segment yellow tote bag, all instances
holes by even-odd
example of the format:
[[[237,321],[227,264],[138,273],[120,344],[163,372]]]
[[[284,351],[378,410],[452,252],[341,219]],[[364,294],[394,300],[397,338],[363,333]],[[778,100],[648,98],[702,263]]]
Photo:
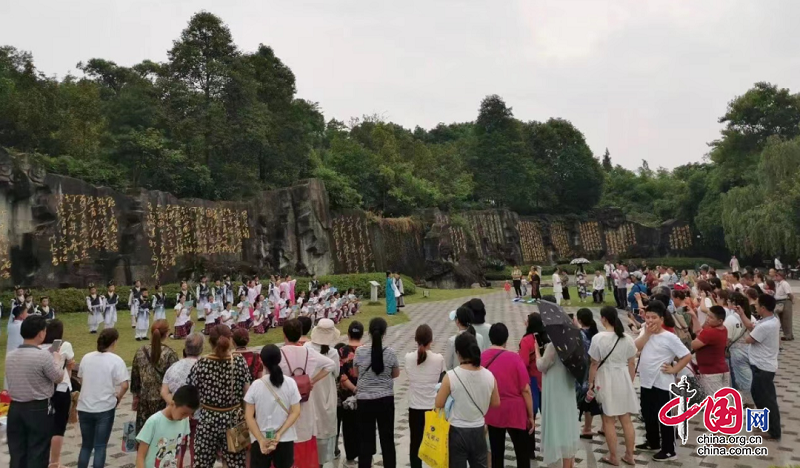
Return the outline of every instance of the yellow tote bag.
[[[449,460],[449,450],[448,445],[450,424],[446,421],[444,410],[434,410],[425,413],[425,429],[418,455],[423,462],[432,468],[448,468]]]

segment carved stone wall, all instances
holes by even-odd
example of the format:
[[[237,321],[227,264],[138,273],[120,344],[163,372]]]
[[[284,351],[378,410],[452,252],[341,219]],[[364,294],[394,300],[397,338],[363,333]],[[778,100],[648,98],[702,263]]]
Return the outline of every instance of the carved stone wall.
[[[685,222],[671,221],[656,229],[629,222],[619,210],[602,209],[586,217],[520,216],[505,209],[447,213],[435,209],[422,211],[410,218],[384,219],[359,211],[330,214],[326,189],[320,180],[305,180],[292,187],[261,193],[244,202],[214,202],[198,199],[179,199],[166,192],[152,191],[124,194],[67,177],[45,173],[23,158],[12,158],[0,148],[0,285],[20,284],[50,287],[65,286],[85,287],[89,283],[103,284],[110,279],[126,285],[139,278],[147,283],[172,282],[206,273],[215,276],[283,272],[297,275],[397,271],[442,287],[466,286],[483,282],[483,270],[488,266],[546,264],[581,256],[589,259],[663,256],[673,254],[692,255],[693,234]]]

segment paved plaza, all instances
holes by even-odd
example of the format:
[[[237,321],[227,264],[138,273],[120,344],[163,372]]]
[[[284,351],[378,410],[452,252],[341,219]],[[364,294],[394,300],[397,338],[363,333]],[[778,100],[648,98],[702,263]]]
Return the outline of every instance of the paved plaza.
[[[690,438],[686,446],[678,446],[678,459],[663,463],[651,462],[651,452],[636,452],[636,465],[700,466],[706,468],[728,467],[735,468],[800,465],[800,416],[797,412],[800,407],[798,392],[800,385],[800,341],[783,343],[776,383],[782,417],[783,437],[781,443],[766,442],[770,454],[765,457],[700,457],[695,452],[694,438],[701,433],[702,414],[695,417],[690,425]],[[423,323],[429,324],[435,333],[434,350],[443,354],[447,338],[455,332],[455,325],[448,320],[448,312],[464,302],[467,298],[444,302],[410,305],[404,309],[410,318],[408,323],[389,328],[386,344],[395,348],[402,364],[404,354],[415,350],[414,335],[416,327]],[[487,321],[507,323],[510,333],[509,348],[515,351],[524,331],[523,317],[537,309],[533,305],[514,303],[508,300],[504,292],[483,296],[487,311]],[[396,414],[396,441],[399,468],[408,466],[408,446],[409,442],[407,401],[406,396],[409,386],[405,371],[395,382]],[[135,468],[135,454],[121,452],[122,423],[136,419],[134,413],[130,411],[131,398],[129,392],[118,412],[110,443],[106,467]],[[577,454],[576,465],[580,467],[609,466],[601,464],[600,460],[607,452],[604,438],[596,435],[593,440],[581,440],[582,448]],[[79,428],[72,424],[67,432],[62,455],[62,464],[71,467],[76,466],[80,442]],[[0,467],[8,466],[9,461],[7,444],[3,441],[0,450]],[[516,466],[512,445],[507,441],[505,457],[507,466]],[[637,442],[643,442],[644,424],[636,420]],[[530,466],[542,466],[541,453],[537,450],[537,458]],[[541,449],[539,421],[537,417],[537,448]],[[594,430],[600,429],[600,418],[595,418]],[[379,454],[374,465],[382,466]],[[621,428],[618,428],[620,445],[622,439]],[[793,283],[795,292],[799,290],[797,282]],[[620,457],[625,449],[620,446]],[[800,333],[797,324],[795,332]]]

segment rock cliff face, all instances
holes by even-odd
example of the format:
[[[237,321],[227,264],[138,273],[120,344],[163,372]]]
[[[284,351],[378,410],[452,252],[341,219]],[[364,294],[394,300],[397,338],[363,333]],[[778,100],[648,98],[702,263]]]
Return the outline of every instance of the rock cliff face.
[[[13,158],[0,148],[0,281],[5,286],[18,284],[48,287],[97,285],[113,279],[119,284],[130,284],[137,278],[148,284],[194,278],[202,272],[213,276],[283,272],[297,275],[399,271],[438,287],[463,287],[483,282],[483,268],[508,264],[546,264],[578,256],[590,258],[633,256],[641,257],[691,253],[692,235],[685,223],[674,221],[655,229],[627,222],[619,210],[606,210],[587,217],[522,217],[505,209],[447,214],[429,209],[411,218],[381,219],[360,211],[331,214],[324,185],[318,180],[303,181],[294,186],[258,194],[245,202],[214,202],[197,199],[178,199],[169,193],[143,190],[134,194],[124,194],[67,177],[46,173],[24,159]]]

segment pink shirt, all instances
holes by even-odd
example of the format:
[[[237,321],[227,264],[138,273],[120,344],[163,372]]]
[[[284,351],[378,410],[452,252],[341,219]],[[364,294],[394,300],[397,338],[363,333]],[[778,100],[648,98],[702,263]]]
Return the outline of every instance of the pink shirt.
[[[482,353],[481,362],[482,366],[487,368],[495,377],[501,402],[500,407],[490,408],[485,416],[486,424],[494,427],[523,429],[527,429],[527,408],[521,393],[530,382],[528,372],[519,355],[513,352],[496,349],[488,349]],[[496,355],[494,361],[489,364]]]

